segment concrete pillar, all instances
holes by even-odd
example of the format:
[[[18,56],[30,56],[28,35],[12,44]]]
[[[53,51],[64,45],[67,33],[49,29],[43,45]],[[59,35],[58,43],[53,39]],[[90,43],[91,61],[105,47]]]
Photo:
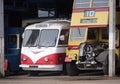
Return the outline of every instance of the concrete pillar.
[[[3,4],[4,6],[3,1],[4,0],[0,0],[0,77],[4,77],[4,11]]]
[[[109,20],[109,77],[111,77],[115,76],[115,44],[116,38],[115,40],[116,36],[116,25],[115,27],[116,23],[116,0],[108,0],[110,1],[110,5],[109,8],[110,6]]]

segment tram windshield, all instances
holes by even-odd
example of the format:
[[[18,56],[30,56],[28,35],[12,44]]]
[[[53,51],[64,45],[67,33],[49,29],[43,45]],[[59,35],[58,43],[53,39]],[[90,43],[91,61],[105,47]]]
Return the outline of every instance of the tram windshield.
[[[41,30],[35,30],[29,29],[25,31],[24,36],[23,42],[23,46],[27,46],[25,47],[30,46],[28,47],[33,46],[37,46],[38,39],[40,31]]]
[[[74,41],[85,40],[85,36],[86,28],[75,28],[71,29],[70,37],[70,41]]]
[[[44,47],[52,47],[56,45],[56,43],[59,31],[58,29],[43,29],[41,32],[39,43],[39,46]]]
[[[36,47],[37,46],[42,47],[46,47],[51,46],[51,47],[56,45],[56,42],[58,35],[59,32],[58,29],[42,29],[41,31],[37,29],[36,30],[34,29],[35,30],[29,29],[25,31],[23,42],[23,46],[30,47]]]

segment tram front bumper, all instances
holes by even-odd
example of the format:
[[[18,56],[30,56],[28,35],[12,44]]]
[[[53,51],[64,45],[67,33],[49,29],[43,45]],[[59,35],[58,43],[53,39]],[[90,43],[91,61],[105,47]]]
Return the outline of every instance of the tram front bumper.
[[[63,64],[57,65],[22,65],[24,64],[18,66],[20,67],[24,70],[28,70],[39,71],[62,71],[63,69]]]

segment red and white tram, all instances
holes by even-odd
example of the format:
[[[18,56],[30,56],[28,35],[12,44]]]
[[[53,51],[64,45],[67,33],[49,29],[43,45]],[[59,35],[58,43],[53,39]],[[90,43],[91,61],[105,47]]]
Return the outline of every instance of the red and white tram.
[[[63,65],[66,54],[66,48],[68,44],[68,33],[70,26],[70,21],[68,20],[49,20],[47,21],[33,24],[26,27],[24,32],[23,35],[23,40],[21,52],[21,62],[20,66],[23,70],[34,71],[63,71]]]

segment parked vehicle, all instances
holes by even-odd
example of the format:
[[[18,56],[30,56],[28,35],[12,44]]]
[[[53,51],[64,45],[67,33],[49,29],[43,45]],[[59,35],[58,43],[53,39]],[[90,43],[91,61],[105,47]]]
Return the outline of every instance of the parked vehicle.
[[[23,30],[22,28],[8,28],[10,29],[6,29],[5,36],[5,53],[4,51],[5,55],[4,67],[5,69],[5,74],[8,75],[12,73],[18,73],[23,70],[19,67],[20,61],[20,55],[21,45],[22,37],[21,37]]]
[[[47,21],[46,21],[39,23],[32,24],[26,27],[24,32],[23,35],[23,39],[21,53],[21,62],[20,66],[23,70],[30,71],[31,76],[32,75],[39,71],[63,71],[64,61],[66,54],[66,48],[68,44],[68,34],[70,23],[70,21],[68,20],[49,20]]]
[[[68,47],[66,50],[66,57],[65,59],[67,71],[68,75],[74,76],[72,75],[78,75],[81,70],[103,70],[104,74],[108,74],[108,43],[109,37],[108,33],[109,27],[108,29],[109,21],[109,0],[74,0],[73,10],[72,14],[70,30],[69,34]],[[120,32],[119,27],[120,26],[116,27],[117,32],[116,33],[116,52],[115,50],[116,56],[116,73],[119,69],[120,71],[120,39]],[[117,10],[116,15],[116,21],[117,25],[120,25],[120,21],[118,20],[120,16],[119,17],[120,13],[119,10]]]

